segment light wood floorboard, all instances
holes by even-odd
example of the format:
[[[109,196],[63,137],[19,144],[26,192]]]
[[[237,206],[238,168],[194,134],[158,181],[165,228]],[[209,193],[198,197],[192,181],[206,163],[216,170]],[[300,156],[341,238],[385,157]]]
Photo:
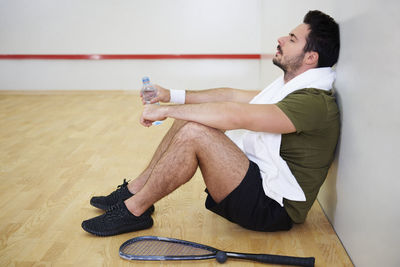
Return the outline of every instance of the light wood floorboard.
[[[204,209],[204,183],[198,171],[192,180],[164,199],[155,204],[156,210],[153,216],[155,223],[152,229],[105,238],[92,236],[81,229],[81,221],[102,213],[89,205],[89,199],[94,195],[108,194],[125,178],[134,178],[146,165],[159,142],[173,122],[168,120],[160,126],[145,128],[138,123],[141,110],[141,104],[137,95],[122,92],[110,93],[96,91],[91,93],[24,94],[0,93],[0,266],[133,266],[192,266],[218,266],[215,260],[176,262],[129,262],[118,258],[118,248],[127,239],[141,235],[156,235],[188,240],[206,244],[223,250],[254,253],[265,253],[316,257],[316,266],[353,266],[331,226],[317,202],[313,207],[305,224],[295,226],[290,232],[264,233],[246,230]],[[232,266],[265,266],[257,263],[229,259],[227,265]]]

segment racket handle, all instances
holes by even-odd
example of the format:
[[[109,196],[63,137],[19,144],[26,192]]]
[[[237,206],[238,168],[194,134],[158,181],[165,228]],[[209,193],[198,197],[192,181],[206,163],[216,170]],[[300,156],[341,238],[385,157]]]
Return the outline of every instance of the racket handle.
[[[315,262],[315,258],[313,257],[296,257],[276,255],[264,254],[249,254],[229,252],[226,252],[227,256],[230,257],[244,259],[251,260],[259,262],[284,265],[301,266],[310,267],[314,267]]]

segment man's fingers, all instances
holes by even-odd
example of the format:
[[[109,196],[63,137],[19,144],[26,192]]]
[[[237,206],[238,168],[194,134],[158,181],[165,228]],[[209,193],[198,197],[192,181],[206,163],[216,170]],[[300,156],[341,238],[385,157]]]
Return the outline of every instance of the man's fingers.
[[[143,126],[148,127],[152,126],[152,124],[153,122],[149,120],[144,119],[143,116],[141,116],[140,121],[140,122]]]
[[[150,100],[150,104],[152,104],[156,103],[160,101],[159,98],[160,97],[154,97],[154,98]]]

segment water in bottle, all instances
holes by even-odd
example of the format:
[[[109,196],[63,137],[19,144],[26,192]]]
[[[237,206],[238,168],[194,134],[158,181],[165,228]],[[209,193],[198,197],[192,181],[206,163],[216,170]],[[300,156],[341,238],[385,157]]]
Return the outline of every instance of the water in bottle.
[[[141,91],[143,99],[144,100],[146,104],[150,104],[151,99],[152,99],[157,96],[157,89],[150,83],[150,79],[148,77],[144,77],[142,78],[143,84],[143,86]],[[162,123],[162,121],[155,121],[154,120],[153,125],[158,125]],[[157,102],[156,104],[158,104]]]
[[[149,78],[147,77],[143,77],[142,82],[143,80],[142,94],[144,100],[146,104],[149,104],[152,98],[153,99],[157,94],[157,90],[150,82]]]

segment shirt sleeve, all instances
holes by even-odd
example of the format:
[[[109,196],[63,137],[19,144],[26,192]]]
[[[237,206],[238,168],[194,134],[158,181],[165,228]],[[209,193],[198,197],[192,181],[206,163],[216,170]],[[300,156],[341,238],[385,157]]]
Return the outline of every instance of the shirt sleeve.
[[[282,100],[276,104],[287,116],[291,121],[295,127],[298,134],[305,131],[310,131],[320,129],[322,124],[326,120],[327,108],[326,102],[324,96],[324,92],[320,90],[314,89],[302,89],[294,92],[288,95]]]

